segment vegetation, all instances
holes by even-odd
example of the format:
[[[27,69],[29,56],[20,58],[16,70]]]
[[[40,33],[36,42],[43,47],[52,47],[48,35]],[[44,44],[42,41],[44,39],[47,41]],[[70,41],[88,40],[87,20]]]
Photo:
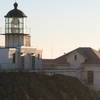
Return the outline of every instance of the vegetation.
[[[71,77],[60,75],[48,76],[34,73],[30,72],[1,72],[0,75],[0,100],[98,100],[100,99],[96,93],[97,92],[93,92],[95,91],[90,90],[81,83],[78,79]]]

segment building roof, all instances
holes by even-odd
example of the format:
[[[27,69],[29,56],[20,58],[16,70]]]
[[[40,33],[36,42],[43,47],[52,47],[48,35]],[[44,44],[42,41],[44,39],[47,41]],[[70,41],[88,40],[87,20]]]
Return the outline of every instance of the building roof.
[[[54,59],[43,59],[42,61],[43,67],[52,67],[54,64]]]
[[[84,63],[87,64],[100,64],[100,52],[95,50],[91,48],[79,48],[77,49],[79,53],[85,57],[86,59]]]
[[[27,17],[21,10],[17,9],[18,5],[15,1],[14,5],[14,9],[8,12],[8,13],[4,16],[8,18],[15,17],[22,18],[23,17]]]
[[[82,64],[100,64],[100,52],[89,47],[80,47],[70,52],[59,57],[55,59],[43,59],[43,64],[45,67],[49,67],[47,66],[51,67],[49,66],[54,67],[53,65],[69,65],[69,63],[67,61],[68,54],[69,55],[72,53],[77,52],[85,58],[85,62]]]
[[[63,61],[64,63],[66,58],[67,60],[67,56],[72,53],[76,51],[81,54],[81,55],[85,57],[86,60],[85,60],[84,64],[100,64],[100,52],[89,47],[80,47],[66,54],[55,59],[57,61],[59,61],[63,63]],[[67,62],[67,61],[66,60],[66,62]]]
[[[55,59],[54,58],[54,63],[59,64],[68,64],[66,55],[68,54],[65,54],[61,56]]]

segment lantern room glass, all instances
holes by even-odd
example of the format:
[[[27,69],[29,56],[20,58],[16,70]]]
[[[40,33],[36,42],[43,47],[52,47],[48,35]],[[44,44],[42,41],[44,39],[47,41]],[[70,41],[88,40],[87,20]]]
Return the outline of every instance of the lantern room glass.
[[[13,17],[11,18],[5,18],[5,32],[6,34],[10,33],[15,34],[23,34],[25,31],[24,32],[25,28],[25,24],[26,18],[21,18]]]

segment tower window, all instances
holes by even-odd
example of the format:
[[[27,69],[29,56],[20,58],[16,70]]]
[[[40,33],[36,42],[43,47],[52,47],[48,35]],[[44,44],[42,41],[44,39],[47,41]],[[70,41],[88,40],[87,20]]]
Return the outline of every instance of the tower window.
[[[16,61],[15,54],[13,54],[13,63],[15,64]]]
[[[38,58],[39,61],[40,57],[40,55],[39,53],[37,58]]]
[[[22,54],[20,61],[21,59],[21,66],[23,70],[24,68],[24,62],[25,64],[24,60],[24,56]]]
[[[32,56],[32,67],[34,70],[35,66],[35,56]]]

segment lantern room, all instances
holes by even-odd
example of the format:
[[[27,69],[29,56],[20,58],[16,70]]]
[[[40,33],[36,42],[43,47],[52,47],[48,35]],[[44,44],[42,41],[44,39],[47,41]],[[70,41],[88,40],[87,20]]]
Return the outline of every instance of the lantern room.
[[[5,33],[8,34],[8,33],[10,34],[14,33],[12,34],[24,34],[25,33],[25,29],[26,23],[25,22],[27,17],[22,11],[18,9],[18,5],[15,1],[14,5],[14,9],[8,12],[5,17]]]
[[[10,48],[15,48],[23,46],[30,46],[30,36],[27,32],[27,35],[25,31],[26,30],[25,25],[26,27],[26,22],[25,24],[27,16],[20,10],[18,9],[18,5],[15,1],[14,5],[14,9],[8,12],[5,17],[5,35],[4,33],[5,37],[5,47]]]

